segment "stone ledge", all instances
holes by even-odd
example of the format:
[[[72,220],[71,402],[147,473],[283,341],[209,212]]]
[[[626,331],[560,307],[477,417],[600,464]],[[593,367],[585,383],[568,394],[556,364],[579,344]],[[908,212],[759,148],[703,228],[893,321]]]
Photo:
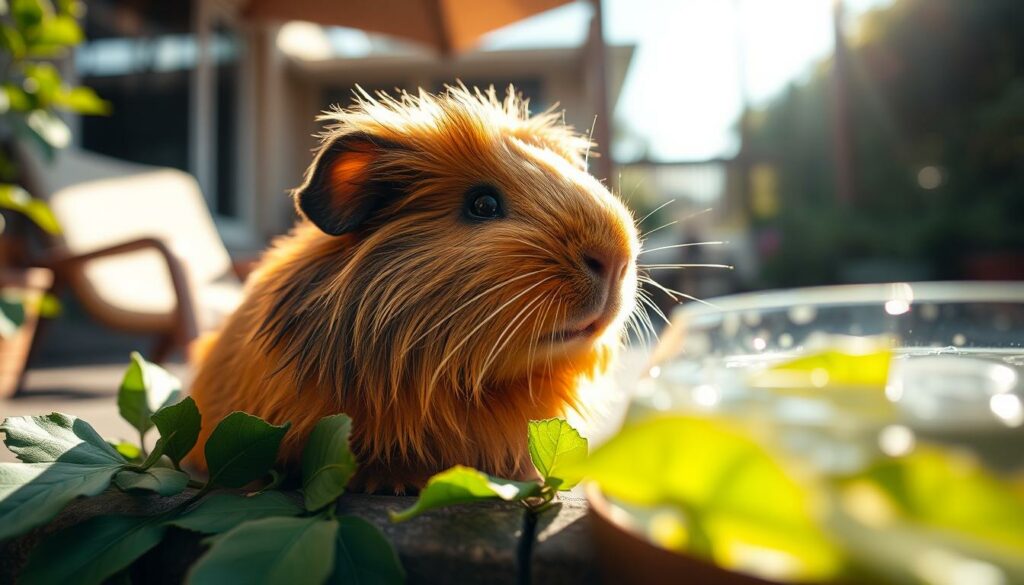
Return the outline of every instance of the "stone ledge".
[[[524,511],[520,506],[503,502],[486,502],[434,510],[403,523],[393,525],[388,518],[388,511],[405,508],[415,501],[412,497],[347,494],[339,502],[338,513],[359,516],[379,527],[391,541],[402,560],[411,584],[510,584],[518,582],[517,556],[524,525]],[[586,503],[579,499],[567,498],[538,518],[530,570],[535,585],[592,583],[597,580],[593,566],[593,554],[585,521]],[[170,498],[128,495],[112,490],[93,498],[83,499],[66,508],[54,521],[19,538],[0,545],[0,583],[13,583],[33,547],[45,536],[98,515],[113,514],[136,516],[166,511],[194,494],[194,489]],[[162,543],[138,560],[132,571],[133,582],[151,584],[174,584],[183,582],[189,566],[203,552],[202,535],[172,527]]]

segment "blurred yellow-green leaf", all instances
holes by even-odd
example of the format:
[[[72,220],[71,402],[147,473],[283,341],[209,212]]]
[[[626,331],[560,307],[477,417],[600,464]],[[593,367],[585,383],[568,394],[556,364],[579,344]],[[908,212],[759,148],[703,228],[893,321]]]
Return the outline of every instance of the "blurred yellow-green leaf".
[[[764,574],[768,566],[755,567],[762,558],[782,559],[774,567],[784,573],[770,576],[795,580],[822,580],[835,575],[842,566],[841,555],[817,525],[811,491],[802,486],[786,471],[778,460],[762,448],[743,431],[723,422],[687,417],[664,417],[650,420],[625,428],[620,434],[594,452],[586,462],[579,466],[579,471],[599,485],[604,493],[616,500],[643,506],[673,505],[680,509],[686,519],[688,551],[709,557],[729,568],[750,570]]]
[[[76,112],[80,114],[91,115],[108,115],[111,110],[110,103],[102,99],[90,88],[84,87],[77,87],[67,90],[63,90],[54,96],[54,105]]]
[[[44,201],[32,197],[20,186],[9,184],[0,184],[0,207],[21,213],[27,217],[47,233],[56,234],[61,233],[60,225],[49,206]]]
[[[28,64],[24,65],[25,77],[22,87],[28,93],[35,95],[43,107],[49,104],[57,93],[61,91],[61,77],[59,72],[52,64],[45,63],[41,64]]]
[[[37,47],[44,48],[49,46],[52,53],[52,48],[64,49],[82,42],[84,35],[80,26],[72,16],[60,15],[45,20],[31,30],[26,39],[29,53],[34,53]]]
[[[58,0],[57,7],[60,13],[77,18],[81,18],[85,13],[85,6],[83,2],[79,0]]]
[[[2,90],[6,97],[6,100],[10,110],[22,112],[30,110],[33,106],[32,98],[20,87],[8,83],[3,85]]]
[[[1009,482],[1004,482],[984,469],[976,460],[963,454],[932,447],[919,447],[916,451],[904,457],[880,461],[862,473],[843,482],[844,490],[864,489],[865,484],[877,488],[888,506],[897,517],[940,530],[958,533],[983,540],[992,545],[1015,548],[1024,558],[1024,496],[1016,492]]]
[[[49,293],[45,293],[39,297],[38,308],[37,308],[39,316],[43,318],[53,318],[59,316],[63,309],[63,307],[58,297]]]
[[[9,51],[13,58],[20,58],[26,53],[26,45],[24,39],[19,31],[15,28],[3,23],[0,27],[0,46]]]
[[[863,353],[846,352],[840,349],[831,349],[815,353],[779,364],[751,376],[751,385],[763,388],[810,390],[822,388],[858,388],[875,390],[883,392],[887,383],[891,356],[891,352],[887,347],[874,349]]]
[[[902,458],[879,461],[862,473],[838,480],[835,502],[828,520],[828,527],[849,554],[852,565],[863,581],[923,584],[951,582],[973,582],[972,574],[985,582],[1024,583],[1024,494],[1019,493],[1012,482],[990,474],[978,462],[962,453],[951,452],[935,447],[918,447],[917,451]]]
[[[47,0],[10,0],[10,11],[18,27],[24,30],[37,25],[48,15],[53,13],[52,5]]]

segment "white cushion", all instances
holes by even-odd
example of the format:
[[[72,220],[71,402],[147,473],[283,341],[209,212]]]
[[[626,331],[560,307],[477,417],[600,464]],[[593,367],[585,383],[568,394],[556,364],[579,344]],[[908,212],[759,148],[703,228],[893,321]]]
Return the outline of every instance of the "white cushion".
[[[193,290],[197,320],[202,329],[214,327],[234,308],[240,297],[241,285],[231,270],[231,261],[217,231],[199,186],[192,176],[179,170],[135,164],[79,150],[59,152],[55,161],[48,165],[38,159],[29,159],[40,195],[47,199],[63,228],[63,242],[70,253],[76,255],[141,238],[151,237],[163,241],[182,262]],[[166,321],[174,310],[175,300],[172,282],[164,260],[156,250],[144,250],[100,259],[87,263],[78,285],[90,289],[83,293],[92,303],[105,303],[119,321],[137,319],[141,329]]]

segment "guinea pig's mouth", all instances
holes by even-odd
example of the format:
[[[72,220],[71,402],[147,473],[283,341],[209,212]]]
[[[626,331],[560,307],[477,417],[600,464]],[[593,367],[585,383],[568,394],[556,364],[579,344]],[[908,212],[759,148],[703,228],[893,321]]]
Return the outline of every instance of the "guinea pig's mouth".
[[[544,337],[544,341],[551,343],[563,343],[579,339],[586,339],[591,337],[600,330],[598,320],[594,320],[582,327],[575,327],[550,333]]]

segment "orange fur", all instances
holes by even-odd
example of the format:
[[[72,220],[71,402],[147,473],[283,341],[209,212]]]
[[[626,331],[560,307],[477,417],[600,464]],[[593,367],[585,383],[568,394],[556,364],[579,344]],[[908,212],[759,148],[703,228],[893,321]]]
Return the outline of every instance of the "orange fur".
[[[579,378],[602,372],[609,364],[634,297],[637,236],[631,215],[616,197],[585,171],[584,153],[590,142],[563,125],[555,112],[529,117],[526,104],[510,90],[507,98],[459,87],[440,95],[361,96],[353,108],[325,113],[324,144],[296,197],[310,190],[319,164],[330,164],[330,201],[321,204],[342,207],[373,197],[368,180],[399,186],[400,197],[379,201],[358,228],[333,237],[303,218],[290,233],[276,240],[249,281],[247,298],[221,331],[196,353],[197,375],[191,391],[203,415],[201,446],[219,420],[234,410],[246,411],[276,423],[293,423],[279,454],[282,465],[295,467],[311,428],[325,415],[344,411],[354,419],[353,444],[361,465],[353,487],[369,490],[421,485],[431,474],[458,463],[507,477],[532,475],[526,450],[526,421],[558,415],[573,405]],[[626,262],[623,280],[614,283],[596,336],[562,344],[545,339],[593,312],[598,283],[587,274],[581,259],[596,249]],[[467,222],[462,215],[465,192],[482,181],[501,189],[508,217],[484,223]],[[356,145],[332,161],[329,150],[346,141]],[[192,462],[202,468],[202,449],[195,449]]]

